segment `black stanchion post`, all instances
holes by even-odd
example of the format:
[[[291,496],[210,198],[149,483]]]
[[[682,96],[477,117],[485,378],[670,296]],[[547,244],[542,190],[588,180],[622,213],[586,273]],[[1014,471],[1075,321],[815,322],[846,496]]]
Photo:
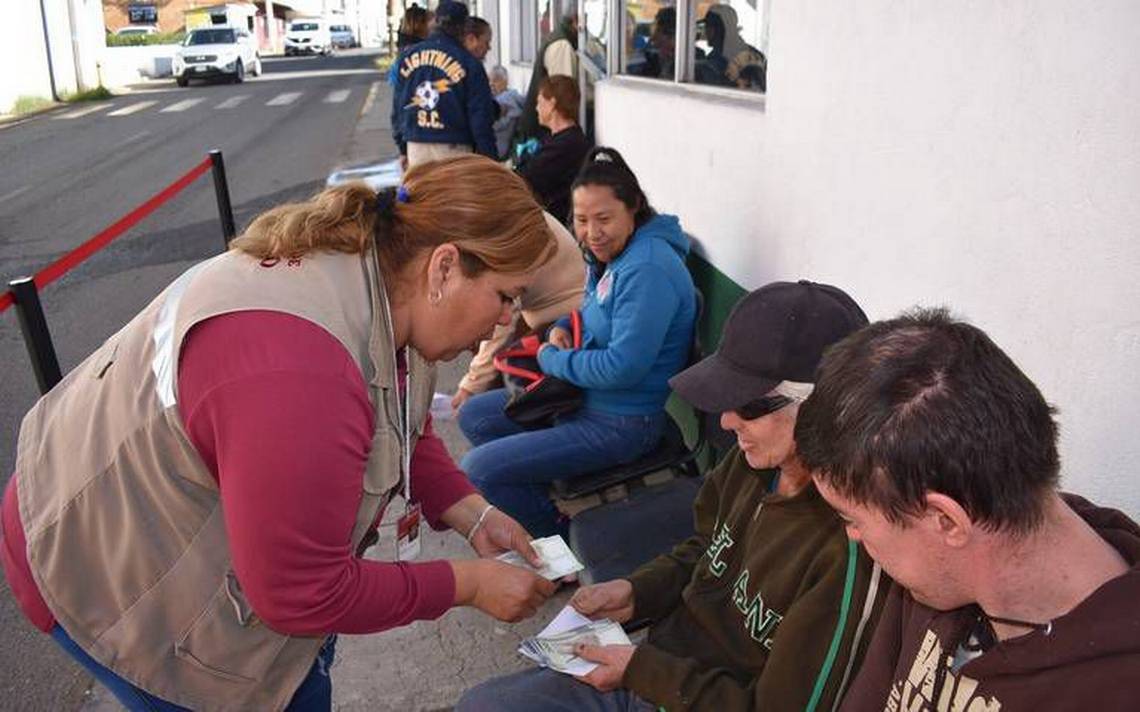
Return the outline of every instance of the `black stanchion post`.
[[[225,170],[223,156],[221,150],[215,149],[209,152],[217,203],[224,239],[227,246],[236,234],[236,229]]]
[[[30,277],[24,277],[8,282],[13,294],[19,322],[41,393],[46,393],[62,379],[61,371],[34,280]]]

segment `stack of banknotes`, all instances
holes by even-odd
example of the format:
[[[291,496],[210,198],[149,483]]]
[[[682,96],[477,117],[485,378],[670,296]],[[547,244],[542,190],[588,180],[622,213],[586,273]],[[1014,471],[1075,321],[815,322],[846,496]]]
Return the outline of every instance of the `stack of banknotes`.
[[[630,645],[630,640],[620,625],[608,619],[590,620],[580,615],[568,605],[545,629],[535,636],[523,640],[519,649],[520,653],[538,664],[556,671],[577,676],[586,675],[597,667],[596,663],[584,660],[575,654],[576,647],[581,644],[594,645]]]

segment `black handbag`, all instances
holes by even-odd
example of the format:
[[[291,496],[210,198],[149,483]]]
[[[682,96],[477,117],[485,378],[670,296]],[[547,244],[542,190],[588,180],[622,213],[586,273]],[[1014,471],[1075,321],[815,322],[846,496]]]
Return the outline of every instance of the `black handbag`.
[[[498,353],[493,360],[495,368],[503,374],[503,379],[510,396],[504,408],[505,415],[526,429],[539,429],[551,426],[558,417],[574,412],[582,406],[584,396],[581,388],[564,380],[542,373],[536,355],[543,342],[534,335],[525,337]],[[581,348],[581,317],[575,310],[570,314],[574,348]]]

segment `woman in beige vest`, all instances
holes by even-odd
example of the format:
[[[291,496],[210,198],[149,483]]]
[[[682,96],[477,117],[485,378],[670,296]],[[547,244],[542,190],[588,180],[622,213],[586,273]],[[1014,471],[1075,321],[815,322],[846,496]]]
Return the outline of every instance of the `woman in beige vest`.
[[[436,361],[453,357],[509,321],[512,302],[555,249],[543,215],[523,180],[489,159],[470,156],[412,168],[400,188],[376,193],[360,183],[330,189],[305,202],[278,207],[258,217],[227,253],[191,268],[35,405],[21,427],[16,470],[3,499],[0,556],[24,613],[133,709],[330,709],[332,687],[327,674],[336,634],[374,632],[441,615],[452,606],[473,606],[505,621],[527,618],[554,591],[554,583],[489,557],[509,549],[539,563],[520,524],[488,504],[450,459],[428,418]],[[414,561],[420,521],[463,534],[481,559]],[[399,516],[399,562],[363,558],[389,502]]]

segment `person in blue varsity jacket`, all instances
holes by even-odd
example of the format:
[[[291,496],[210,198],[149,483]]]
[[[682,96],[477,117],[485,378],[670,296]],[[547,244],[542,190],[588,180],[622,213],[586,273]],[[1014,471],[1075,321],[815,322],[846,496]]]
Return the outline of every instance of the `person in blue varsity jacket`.
[[[436,28],[427,39],[404,50],[398,58],[397,78],[394,90],[391,123],[394,139],[401,153],[401,161],[405,167],[450,156],[474,151],[492,158],[497,158],[495,138],[492,128],[496,110],[487,75],[480,61],[465,48],[463,40],[469,10],[462,3],[444,0],[436,11]]]

